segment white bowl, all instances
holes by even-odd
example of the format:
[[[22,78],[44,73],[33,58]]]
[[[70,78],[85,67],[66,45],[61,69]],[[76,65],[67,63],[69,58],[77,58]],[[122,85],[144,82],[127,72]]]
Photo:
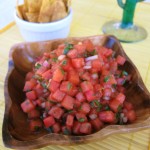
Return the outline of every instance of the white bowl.
[[[20,30],[21,34],[26,41],[42,41],[55,39],[62,38],[66,38],[68,35],[70,30],[70,26],[72,19],[72,9],[70,9],[69,15],[64,18],[58,21],[47,23],[32,23],[21,19],[17,16],[16,11],[14,15],[16,23],[18,26]]]

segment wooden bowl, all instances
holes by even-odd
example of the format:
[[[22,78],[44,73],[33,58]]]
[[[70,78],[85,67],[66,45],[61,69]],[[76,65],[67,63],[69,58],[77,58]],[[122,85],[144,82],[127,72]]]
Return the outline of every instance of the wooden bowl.
[[[75,38],[70,38],[58,40],[30,43],[24,43],[18,44],[12,47],[10,51],[9,62],[9,67],[7,75],[5,81],[5,112],[3,124],[3,141],[6,147],[21,149],[28,149],[39,148],[47,145],[54,144],[65,145],[89,142],[106,138],[107,136],[118,133],[126,133],[140,130],[150,128],[150,94],[146,88],[137,69],[125,53],[121,46],[119,42],[115,37],[111,36],[95,36],[91,37]],[[31,70],[33,62],[35,58],[43,53],[51,50],[56,48],[58,44],[66,41],[70,41],[75,43],[83,40],[89,38],[94,44],[98,45],[102,45],[110,48],[118,54],[124,56],[127,60],[124,66],[125,70],[132,74],[132,84],[127,87],[127,97],[128,101],[132,102],[136,111],[137,116],[137,120],[133,124],[125,125],[110,125],[93,134],[84,136],[69,136],[60,134],[48,133],[44,130],[38,133],[33,133],[29,131],[26,119],[28,118],[25,113],[21,110],[20,104],[24,101],[25,95],[23,92],[23,88],[25,81],[25,74]]]

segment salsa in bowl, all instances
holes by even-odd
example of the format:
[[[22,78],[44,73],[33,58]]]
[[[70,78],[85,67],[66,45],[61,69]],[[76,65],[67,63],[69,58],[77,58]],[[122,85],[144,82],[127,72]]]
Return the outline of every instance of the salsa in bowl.
[[[24,102],[21,103],[22,110],[28,115],[28,120],[31,131],[38,131],[40,128],[44,128],[52,133],[60,133],[68,135],[86,135],[98,131],[105,126],[111,124],[125,124],[135,122],[136,116],[132,103],[128,102],[125,94],[126,90],[125,85],[130,84],[132,76],[120,66],[123,66],[126,60],[123,56],[115,54],[112,49],[101,46],[94,45],[91,40],[85,40],[75,44],[66,42],[59,45],[56,49],[44,54],[36,59],[32,70],[26,74],[25,85],[23,90],[26,94],[26,98]]]
[[[14,46],[10,49],[9,67],[5,82],[5,102],[6,106],[3,125],[3,139],[5,146],[13,148],[37,148],[52,144],[59,144],[64,145],[91,142],[97,140],[101,140],[112,134],[131,132],[149,128],[150,101],[150,95],[143,82],[138,71],[135,66],[125,53],[117,39],[112,36],[106,36],[98,36],[78,38],[70,38],[50,41],[29,43],[21,43]],[[86,43],[90,43],[94,46],[94,50],[88,49],[84,50],[83,54],[76,55],[75,44],[78,48],[84,46]],[[96,60],[98,56],[98,60],[104,60],[103,64]],[[82,49],[76,51],[81,53]],[[48,70],[49,61],[51,63]],[[67,63],[69,61],[72,63]],[[66,67],[68,65],[71,67]]]

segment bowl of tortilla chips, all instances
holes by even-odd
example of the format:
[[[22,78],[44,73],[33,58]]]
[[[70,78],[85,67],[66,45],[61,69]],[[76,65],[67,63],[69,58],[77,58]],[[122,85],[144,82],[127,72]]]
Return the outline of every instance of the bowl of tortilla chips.
[[[70,30],[70,26],[72,19],[72,10],[70,7],[70,0],[24,0],[24,4],[16,6],[16,10],[14,15],[16,23],[19,28],[21,34],[25,40],[26,41],[42,41],[55,39],[62,38],[66,38],[68,35]]]

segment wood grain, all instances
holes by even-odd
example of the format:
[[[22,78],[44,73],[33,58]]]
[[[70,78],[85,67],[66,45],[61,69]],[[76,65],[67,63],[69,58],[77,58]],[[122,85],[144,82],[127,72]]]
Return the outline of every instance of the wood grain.
[[[9,68],[5,82],[5,110],[3,126],[3,141],[5,146],[13,148],[26,149],[37,148],[42,147],[46,145],[55,144],[67,145],[71,144],[84,143],[91,141],[95,141],[99,139],[103,139],[112,134],[137,131],[144,129],[150,128],[150,94],[146,88],[144,84],[136,67],[127,56],[121,46],[117,39],[112,36],[93,36],[95,37],[73,38],[69,38],[65,39],[42,42],[28,43],[24,43],[18,44],[12,47],[10,51],[9,62]],[[27,116],[23,113],[20,107],[20,103],[24,100],[25,96],[22,91],[24,84],[24,79],[25,75],[28,71],[32,69],[32,64],[35,58],[39,56],[46,51],[54,50],[60,43],[68,41],[74,43],[81,41],[88,38],[96,45],[102,45],[111,48],[115,51],[117,56],[119,54],[126,57],[127,61],[123,67],[132,75],[132,84],[127,85],[127,90],[126,94],[127,96],[127,100],[132,102],[135,108],[137,116],[137,120],[134,124],[126,125],[110,125],[95,133],[87,136],[67,136],[53,133],[49,134],[44,130],[38,133],[34,134],[29,131],[28,127],[28,123],[26,120]]]

